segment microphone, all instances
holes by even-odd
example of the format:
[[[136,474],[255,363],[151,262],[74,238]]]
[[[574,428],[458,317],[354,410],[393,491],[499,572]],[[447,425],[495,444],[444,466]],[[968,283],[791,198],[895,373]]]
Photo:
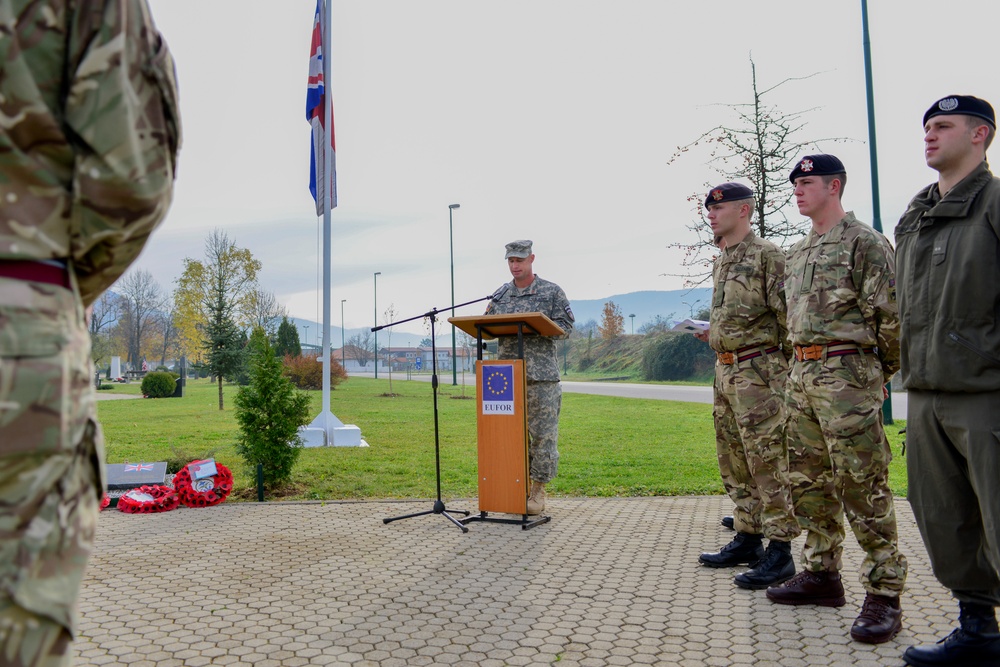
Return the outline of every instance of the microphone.
[[[506,294],[510,287],[510,283],[505,283],[499,288],[489,297],[491,302],[495,302],[502,298]]]

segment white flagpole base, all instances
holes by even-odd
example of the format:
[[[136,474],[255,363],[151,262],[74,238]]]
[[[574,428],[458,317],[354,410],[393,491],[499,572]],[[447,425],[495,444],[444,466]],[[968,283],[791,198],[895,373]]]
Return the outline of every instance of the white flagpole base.
[[[370,446],[362,439],[360,427],[350,424],[346,425],[330,412],[326,411],[318,415],[309,426],[300,428],[300,434],[303,439],[305,447],[333,446],[338,447],[365,447]]]

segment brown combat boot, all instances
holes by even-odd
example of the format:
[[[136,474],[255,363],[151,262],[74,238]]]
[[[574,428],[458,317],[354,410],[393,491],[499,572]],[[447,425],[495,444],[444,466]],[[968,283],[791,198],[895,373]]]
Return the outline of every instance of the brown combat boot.
[[[541,514],[544,510],[546,497],[545,486],[542,482],[531,481],[530,493],[527,502],[527,515],[536,515]]]
[[[815,572],[805,571],[801,572],[781,585],[769,587],[766,592],[767,598],[778,604],[793,605],[813,604],[821,606],[834,607],[840,607],[846,604],[843,585],[839,573],[822,571]]]
[[[869,592],[866,596],[861,612],[855,621],[850,632],[852,638],[856,641],[873,644],[877,644],[886,642],[893,638],[901,629],[901,610],[899,598],[873,594]]]

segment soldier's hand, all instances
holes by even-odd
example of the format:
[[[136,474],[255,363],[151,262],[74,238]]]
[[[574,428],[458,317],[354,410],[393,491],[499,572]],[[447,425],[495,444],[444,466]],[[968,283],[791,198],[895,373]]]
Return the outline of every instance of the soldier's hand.
[[[710,342],[709,341],[709,330],[704,330],[706,331],[693,332],[693,335],[698,339],[706,343]]]
[[[889,398],[889,393],[887,385],[883,385],[883,400],[888,400]]]

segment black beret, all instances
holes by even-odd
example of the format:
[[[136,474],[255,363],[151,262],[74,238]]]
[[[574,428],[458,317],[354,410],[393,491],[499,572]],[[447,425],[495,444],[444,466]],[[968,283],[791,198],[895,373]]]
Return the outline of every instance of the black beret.
[[[717,186],[710,191],[705,201],[705,207],[707,208],[712,204],[748,199],[753,197],[753,192],[748,186],[733,182],[728,182]]]
[[[924,115],[923,122],[925,126],[930,118],[940,115],[966,115],[978,117],[987,121],[995,131],[996,123],[994,109],[988,102],[973,96],[951,95],[935,102]]]
[[[804,176],[816,176],[846,173],[846,169],[840,159],[835,156],[826,154],[817,154],[803,157],[796,165],[790,175],[789,180],[794,184],[796,178]]]

